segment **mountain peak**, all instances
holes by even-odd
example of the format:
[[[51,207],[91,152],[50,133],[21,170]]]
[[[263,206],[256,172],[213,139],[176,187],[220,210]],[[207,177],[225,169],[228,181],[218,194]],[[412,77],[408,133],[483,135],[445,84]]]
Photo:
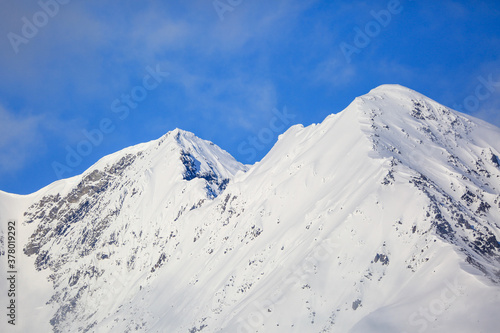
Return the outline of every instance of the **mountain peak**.
[[[485,180],[480,180],[480,174],[486,175],[487,167],[479,168],[476,173],[471,173],[471,167],[466,168],[470,159],[470,154],[481,156],[486,160],[495,160],[495,156],[499,156],[500,150],[500,143],[490,138],[500,137],[500,129],[472,117],[451,109],[411,89],[398,85],[383,85],[358,98],[353,106],[357,111],[357,117],[363,131],[372,143],[372,150],[376,151],[380,157],[390,157],[401,161],[406,165],[422,173],[436,173],[436,169],[442,169],[445,165],[449,166],[452,170],[458,168],[477,183],[491,183]],[[481,166],[483,162],[477,160],[476,164]]]
[[[364,132],[371,137],[383,137],[387,139],[398,137],[398,140],[410,141],[419,138],[419,144],[429,141],[436,143],[439,138],[444,143],[451,140],[470,139],[470,135],[477,126],[478,121],[474,118],[453,110],[413,90],[400,85],[386,84],[373,89],[368,93],[355,99],[348,109],[355,109],[359,121],[362,125]]]
[[[193,164],[187,168],[195,167],[200,168],[198,172],[204,172],[215,173],[224,178],[230,179],[239,171],[245,171],[248,169],[233,158],[230,154],[213,143],[213,142],[201,139],[191,132],[177,128],[167,133],[168,134],[158,140],[158,145],[164,145],[164,142],[171,142],[178,146],[181,160],[186,163],[187,160],[193,160]]]
[[[192,140],[196,138],[199,139],[195,134],[189,131],[184,130],[179,128],[175,128],[175,129],[165,134],[165,137],[172,137],[176,139],[176,140],[180,140],[181,137],[186,139],[190,139]]]
[[[409,88],[399,84],[383,84],[379,86],[370,90],[369,94],[383,93],[392,92],[415,93],[419,93]]]

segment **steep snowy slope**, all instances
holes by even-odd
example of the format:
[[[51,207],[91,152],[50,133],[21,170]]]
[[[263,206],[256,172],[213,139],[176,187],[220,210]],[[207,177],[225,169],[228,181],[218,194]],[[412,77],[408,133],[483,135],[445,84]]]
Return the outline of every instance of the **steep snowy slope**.
[[[51,283],[41,287],[49,296],[39,306],[47,302],[52,307],[53,316],[43,318],[46,324],[50,323],[56,331],[68,331],[67,326],[73,322],[79,327],[91,328],[94,321],[88,318],[104,318],[107,304],[116,301],[113,286],[107,284],[111,273],[126,275],[129,269],[136,266],[141,267],[135,271],[141,275],[152,267],[145,267],[147,260],[154,256],[157,261],[159,253],[149,253],[147,246],[159,242],[158,229],[167,220],[175,221],[187,211],[200,207],[218,195],[227,185],[236,172],[247,169],[212,143],[199,139],[189,132],[174,130],[158,140],[128,148],[104,158],[80,176],[57,182],[29,196],[15,196],[1,192],[0,197],[2,208],[2,221],[15,220],[23,237],[19,241],[18,257],[23,253],[28,256],[29,267],[38,270],[38,279],[24,273],[24,264],[19,275],[20,281],[27,284],[34,280],[46,280],[47,275]],[[20,317],[34,311],[29,307],[32,302],[20,300],[21,312]],[[168,237],[175,237],[175,230]],[[47,287],[54,289],[47,293]]]
[[[203,210],[194,212],[190,220],[207,220],[195,244],[189,245],[188,255],[168,264],[176,272],[185,260],[193,265],[176,275],[166,268],[149,290],[162,293],[162,300],[147,298],[147,290],[138,297],[146,297],[143,304],[153,304],[152,321],[159,320],[152,330],[177,331],[200,330],[232,332],[344,332],[349,330],[391,332],[495,330],[499,322],[494,314],[500,307],[500,294],[495,282],[498,278],[499,169],[491,157],[498,156],[500,133],[498,129],[451,111],[417,93],[399,86],[383,86],[356,100],[342,113],[331,116],[321,124],[303,128],[296,126],[283,135],[270,153],[246,174],[238,177],[219,199]],[[456,160],[448,162],[448,155],[430,154],[423,146],[453,151]],[[430,140],[430,132],[440,139]],[[183,282],[178,276],[193,278]],[[126,312],[113,318],[128,317]],[[436,117],[432,123],[430,113]]]
[[[500,129],[449,109],[409,89],[394,85],[384,85],[357,99],[343,111],[306,128],[299,125],[291,127],[263,160],[247,170],[222,150],[179,129],[156,141],[134,147],[106,157],[79,177],[61,181],[25,198],[0,193],[0,204],[8,205],[11,216],[25,222],[24,251],[42,279],[50,275],[51,285],[40,298],[50,295],[49,305],[39,311],[57,332],[348,332],[444,332],[494,331],[499,327],[500,287]]]

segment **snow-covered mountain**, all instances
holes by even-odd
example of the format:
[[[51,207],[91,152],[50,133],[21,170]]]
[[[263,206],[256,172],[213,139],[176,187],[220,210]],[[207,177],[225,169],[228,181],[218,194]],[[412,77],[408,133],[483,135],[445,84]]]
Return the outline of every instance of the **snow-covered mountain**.
[[[19,294],[18,331],[93,332],[445,332],[494,332],[500,325],[500,177],[500,129],[474,118],[452,110],[408,88],[385,84],[354,100],[344,111],[328,117],[320,124],[290,127],[263,160],[251,166],[241,165],[222,149],[189,133],[176,129],[158,140],[135,146],[105,157],[80,176],[56,182],[31,195],[21,196],[0,192],[1,242],[5,239],[7,220],[18,220]],[[6,260],[1,260],[2,272],[6,272]],[[0,287],[6,290],[6,280],[1,278]],[[0,326],[13,330],[3,320]]]

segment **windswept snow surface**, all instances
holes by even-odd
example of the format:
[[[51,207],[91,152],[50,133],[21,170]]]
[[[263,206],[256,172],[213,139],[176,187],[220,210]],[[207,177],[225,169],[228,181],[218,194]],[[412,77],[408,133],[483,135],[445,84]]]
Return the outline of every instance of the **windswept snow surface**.
[[[19,299],[19,325],[32,325],[57,332],[370,332],[494,332],[500,327],[500,158],[500,129],[474,118],[451,110],[412,90],[398,85],[383,85],[354,100],[344,111],[327,117],[320,125],[294,126],[280,136],[278,142],[263,160],[247,168],[215,145],[178,129],[157,140],[136,146],[105,157],[80,176],[57,182],[27,197],[0,192],[0,216],[4,235],[7,219],[18,220],[21,237],[18,247],[22,259],[19,280],[25,294]],[[3,321],[0,325],[16,332]],[[37,284],[36,292],[27,286]]]

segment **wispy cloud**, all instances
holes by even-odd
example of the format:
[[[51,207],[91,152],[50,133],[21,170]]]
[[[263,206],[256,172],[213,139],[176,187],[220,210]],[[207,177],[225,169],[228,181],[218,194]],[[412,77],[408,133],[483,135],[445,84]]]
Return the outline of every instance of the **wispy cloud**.
[[[46,148],[41,135],[40,125],[43,120],[42,116],[27,115],[23,116],[17,116],[0,105],[0,175],[7,173],[15,172],[21,169],[37,155],[43,153]]]
[[[489,96],[486,100],[482,101],[479,106],[477,111],[470,113],[476,117],[484,120],[499,127],[500,127],[500,80],[498,80],[498,86],[496,90],[492,92],[491,96]]]
[[[58,141],[62,142],[71,143],[78,141],[81,137],[82,133],[78,132],[79,129],[84,127],[84,121],[78,118],[70,119],[60,119],[50,114],[38,114],[31,111],[19,110],[12,110],[0,105],[0,177],[20,171],[29,164],[33,163],[48,152],[50,144],[53,144]]]
[[[327,83],[333,87],[336,87],[348,84],[355,78],[357,70],[357,66],[348,64],[346,64],[342,56],[339,55],[335,57],[332,57],[318,64],[317,68],[313,71],[314,75],[313,80],[318,83],[323,84]]]
[[[215,76],[205,72],[191,72],[187,68],[172,68],[172,79],[177,85],[182,86],[189,102],[186,106],[186,112],[202,113],[206,119],[217,119],[223,121],[228,128],[240,128],[244,130],[255,130],[259,122],[266,118],[277,105],[277,93],[274,84],[270,81],[263,78],[250,77],[242,72],[229,73],[223,76]]]

